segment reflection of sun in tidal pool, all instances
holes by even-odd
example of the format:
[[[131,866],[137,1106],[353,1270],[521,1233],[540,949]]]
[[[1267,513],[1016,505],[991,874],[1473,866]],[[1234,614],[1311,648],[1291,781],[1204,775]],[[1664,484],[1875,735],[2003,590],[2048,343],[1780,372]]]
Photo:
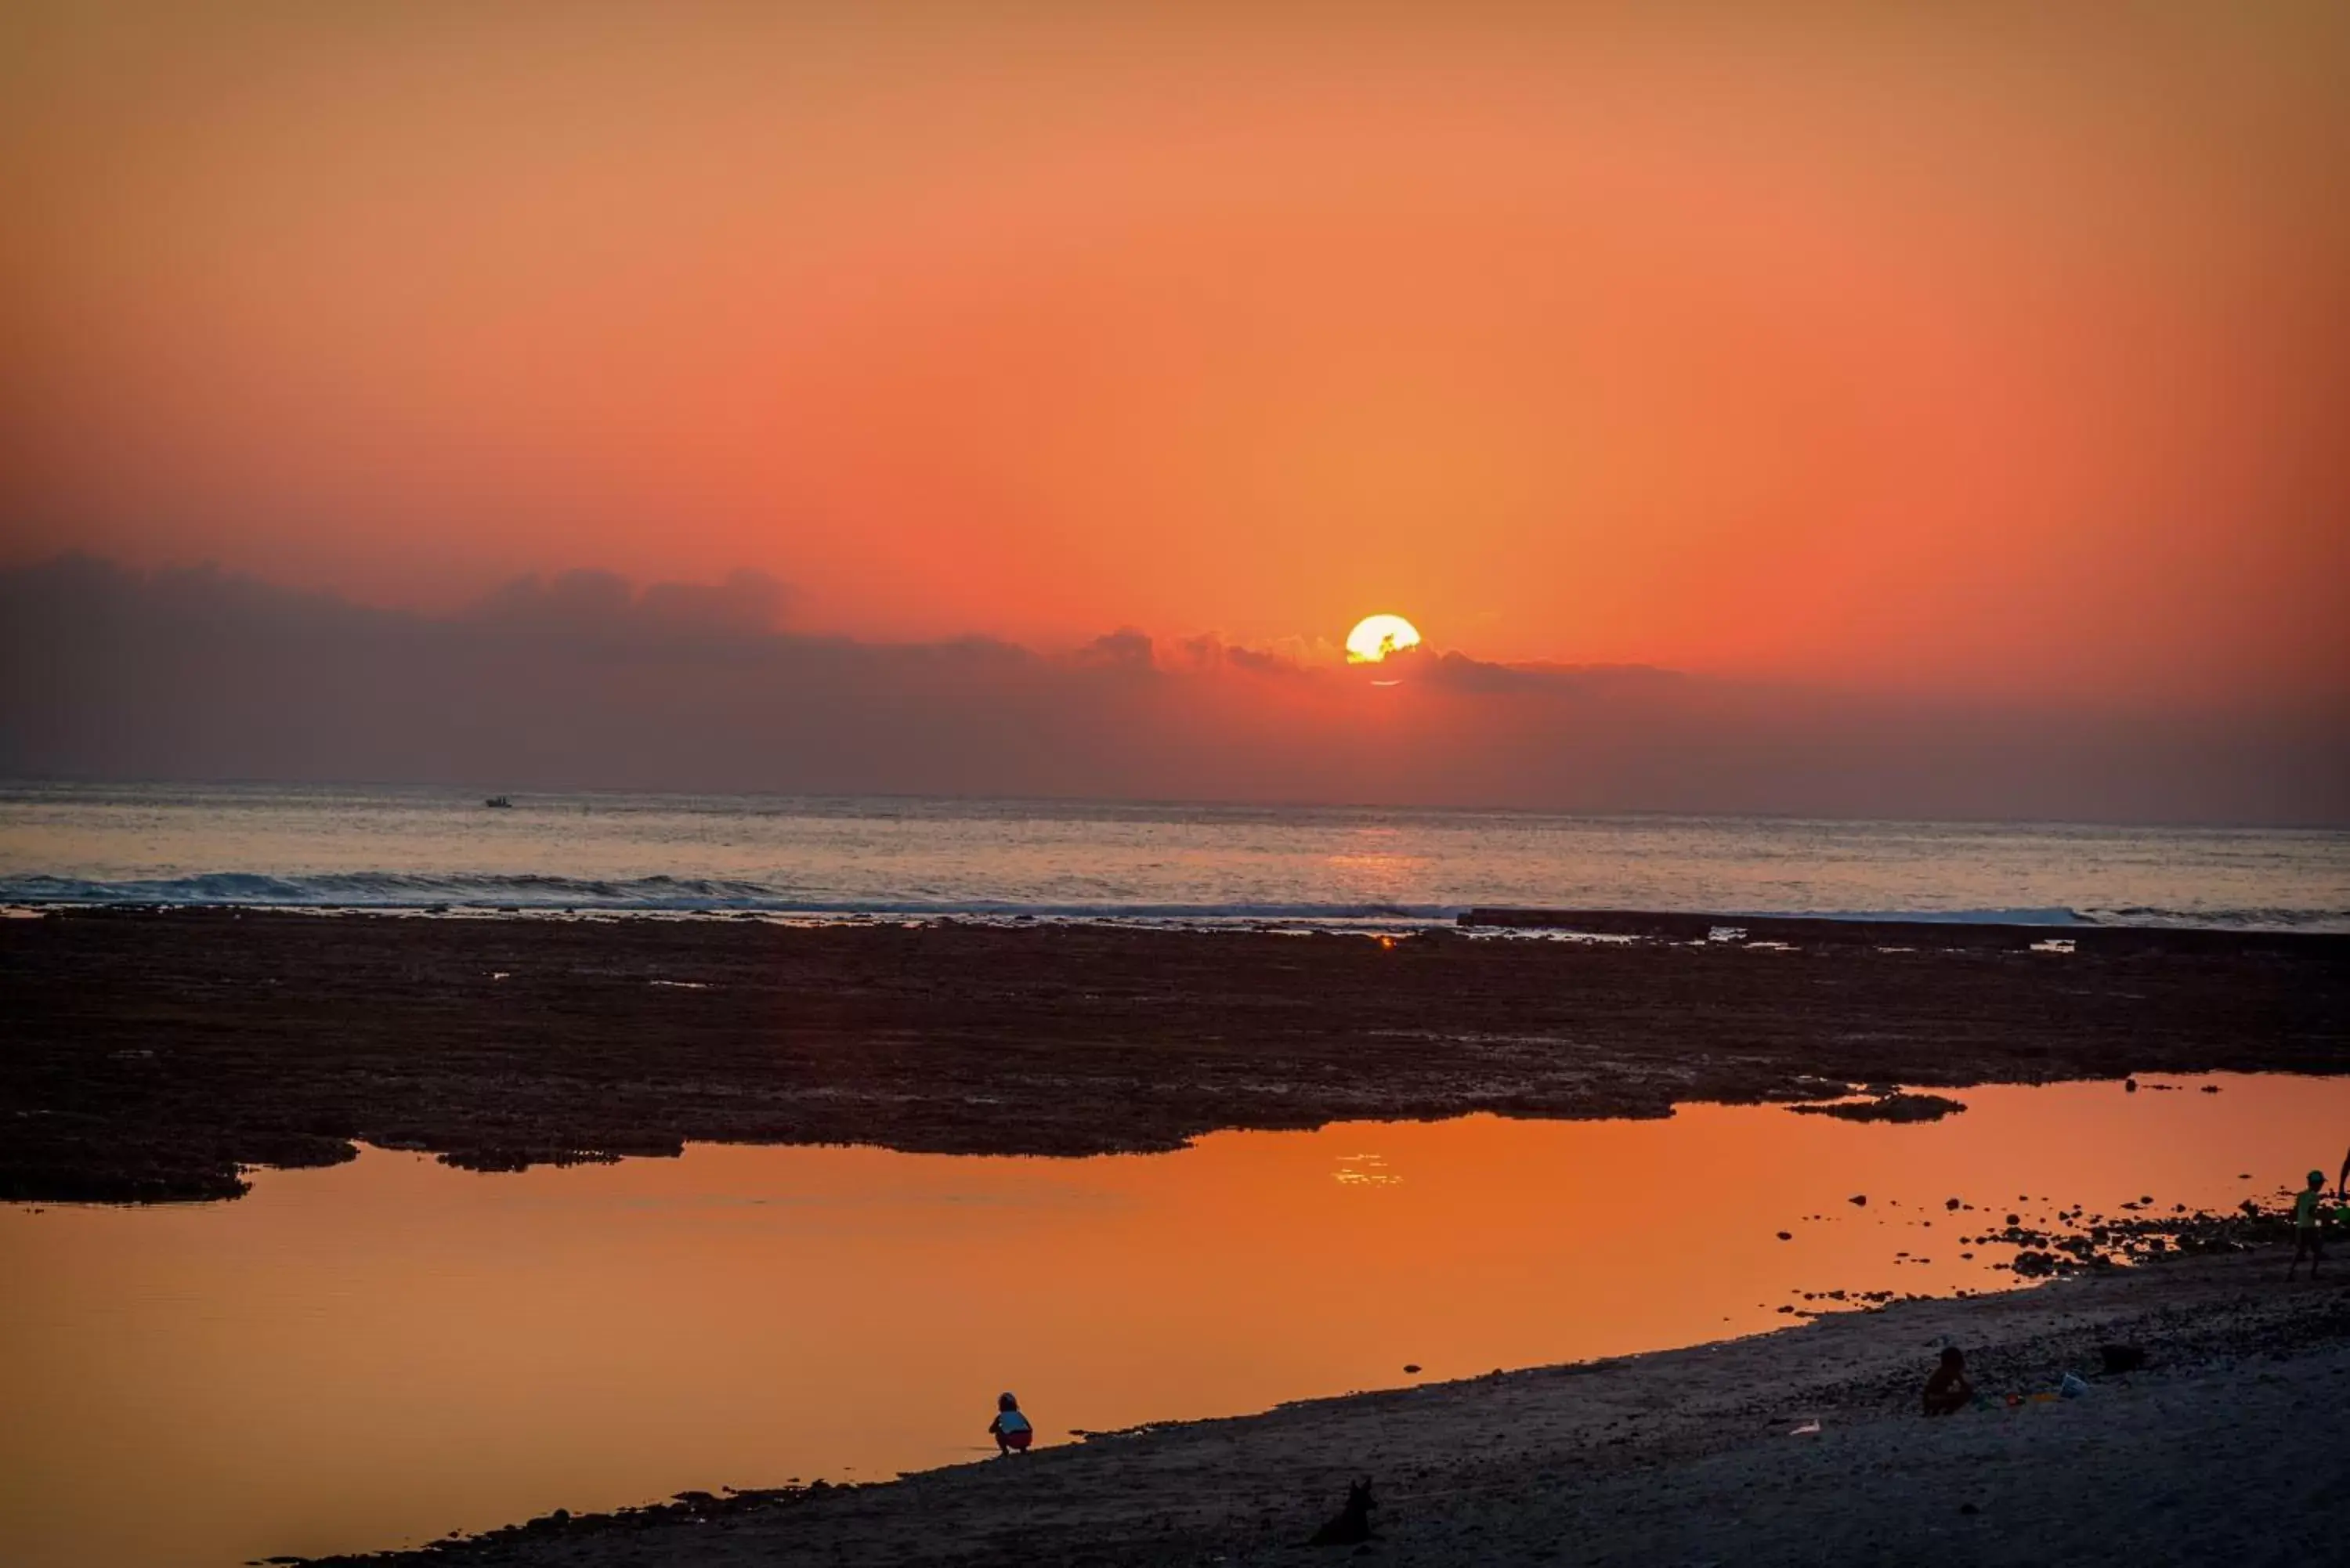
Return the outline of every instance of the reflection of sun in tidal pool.
[[[1347,657],[1349,663],[1380,663],[1392,654],[1417,648],[1421,640],[1419,631],[1408,620],[1398,615],[1383,613],[1368,616],[1357,623],[1346,638]]]

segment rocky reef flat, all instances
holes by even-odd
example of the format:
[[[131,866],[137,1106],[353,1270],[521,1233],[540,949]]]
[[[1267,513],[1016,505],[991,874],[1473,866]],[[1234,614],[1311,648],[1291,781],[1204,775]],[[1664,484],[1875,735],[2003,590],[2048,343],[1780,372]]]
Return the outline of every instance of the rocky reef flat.
[[[1068,1155],[1168,1149],[1217,1127],[1295,1128],[1350,1118],[1440,1117],[1481,1110],[1535,1117],[1659,1116],[1690,1101],[1847,1104],[1837,1115],[1941,1115],[1918,1090],[2157,1072],[2350,1069],[2350,938],[2137,930],[2054,946],[2033,928],[1951,928],[1946,939],[1825,919],[1713,931],[1700,917],[1617,917],[1606,940],[1432,929],[1401,936],[946,920],[802,925],[758,919],[452,918],[212,909],[65,909],[0,922],[0,1199],[145,1200],[234,1198],[245,1167],[334,1164],[362,1140],[484,1169],[677,1153],[686,1140],[873,1144],[910,1151]]]

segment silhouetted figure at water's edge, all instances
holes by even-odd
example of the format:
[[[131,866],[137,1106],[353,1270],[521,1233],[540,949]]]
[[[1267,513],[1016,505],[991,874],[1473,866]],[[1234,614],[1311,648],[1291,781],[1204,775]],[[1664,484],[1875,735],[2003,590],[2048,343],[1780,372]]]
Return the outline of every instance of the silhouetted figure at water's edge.
[[[987,1430],[997,1441],[1000,1457],[1026,1453],[1033,1439],[1033,1427],[1019,1407],[1015,1396],[1008,1391],[1000,1395],[997,1413]]]
[[[2304,1256],[2310,1260],[2310,1276],[2314,1280],[2324,1260],[2321,1205],[2324,1195],[2324,1176],[2322,1170],[2313,1169],[2308,1174],[2306,1187],[2295,1195],[2293,1212],[2294,1231],[2294,1249],[2288,1271],[2288,1281],[2293,1279]]]
[[[1963,1355],[1957,1347],[1947,1347],[1941,1352],[1939,1363],[1924,1387],[1922,1400],[1924,1413],[1929,1417],[1950,1415],[1965,1408],[1974,1398],[1974,1390],[1966,1375]]]

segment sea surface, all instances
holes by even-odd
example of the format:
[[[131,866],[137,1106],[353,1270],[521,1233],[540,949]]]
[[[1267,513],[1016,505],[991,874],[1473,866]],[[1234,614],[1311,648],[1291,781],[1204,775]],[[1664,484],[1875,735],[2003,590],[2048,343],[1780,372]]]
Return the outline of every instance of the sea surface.
[[[336,1168],[259,1172],[241,1200],[156,1206],[0,1206],[0,1552],[10,1568],[218,1568],[265,1557],[421,1544],[446,1532],[659,1500],[681,1490],[885,1479],[900,1470],[983,1459],[997,1393],[1014,1390],[1046,1443],[1153,1420],[1238,1414],[1288,1400],[1705,1342],[1778,1327],[1872,1292],[1936,1294],[2015,1285],[2014,1245],[1979,1239],[2014,1213],[2041,1227],[2071,1203],[2106,1216],[2276,1203],[2310,1166],[2339,1159],[2350,1079],[2226,1075],[1960,1090],[1969,1110],[1932,1124],[1858,1124],[1770,1106],[1690,1106],[1661,1120],[1346,1123],[1310,1132],[1221,1132],[1177,1153],[1066,1159],[910,1155],[872,1148],[691,1146],[682,1158],[488,1176],[380,1148]]]
[[[795,916],[972,916],[1392,925],[1446,919],[1470,905],[1523,905],[1750,914],[1798,913],[2350,931],[2350,831],[1851,821],[1053,802],[574,794],[518,795],[502,810],[466,792],[425,788],[16,784],[0,787],[0,903],[151,903],[520,910],[759,911]]]

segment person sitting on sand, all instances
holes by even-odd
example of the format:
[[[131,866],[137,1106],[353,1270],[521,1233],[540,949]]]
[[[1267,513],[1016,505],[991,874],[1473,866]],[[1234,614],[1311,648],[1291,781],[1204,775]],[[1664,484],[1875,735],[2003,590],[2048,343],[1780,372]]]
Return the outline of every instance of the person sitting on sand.
[[[1941,1351],[1939,1363],[1924,1387],[1922,1398],[1924,1414],[1929,1417],[1950,1415],[1967,1407],[1974,1397],[1974,1389],[1966,1376],[1962,1353],[1957,1347],[1947,1347]]]
[[[997,1439],[1000,1456],[1026,1452],[1032,1440],[1033,1428],[1025,1416],[1020,1411],[1015,1396],[1009,1391],[999,1396],[998,1412],[987,1431]]]
[[[2303,1257],[2310,1258],[2313,1280],[2323,1261],[2322,1239],[2319,1209],[2324,1194],[2324,1176],[2322,1169],[2309,1171],[2306,1188],[2295,1195],[2293,1213],[2294,1231],[2294,1250],[2288,1272],[2288,1281],[2293,1278]]]

